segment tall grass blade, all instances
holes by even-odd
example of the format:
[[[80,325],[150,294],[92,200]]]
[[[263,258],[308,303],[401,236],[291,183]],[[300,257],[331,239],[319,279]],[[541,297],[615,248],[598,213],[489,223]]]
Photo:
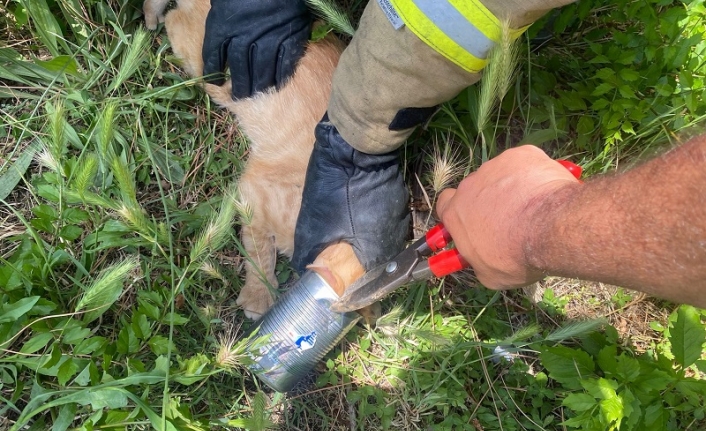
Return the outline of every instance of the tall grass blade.
[[[20,0],[20,2],[27,12],[32,21],[34,29],[38,37],[46,49],[55,57],[60,55],[58,44],[59,38],[63,36],[61,28],[53,14],[51,12],[46,0]]]
[[[510,27],[508,22],[503,22],[501,30],[501,38],[499,42],[490,52],[488,58],[488,63],[484,71],[480,86],[480,91],[478,99],[476,122],[482,145],[482,157],[484,161],[493,156],[495,146],[493,142],[488,143],[485,132],[491,117],[497,105],[509,90],[516,73],[519,54],[518,42],[512,36]]]
[[[91,285],[87,287],[83,295],[76,306],[75,312],[87,310],[83,317],[83,321],[87,323],[96,319],[102,315],[120,296],[123,290],[123,287],[128,275],[138,267],[138,261],[136,257],[130,257],[105,270]]]
[[[516,342],[526,340],[536,335],[540,332],[539,326],[535,324],[531,324],[521,328],[514,333],[510,336],[504,339],[500,344],[506,345],[508,344],[512,344]]]
[[[12,164],[6,165],[8,167],[0,172],[0,200],[4,200],[15,188],[28,168],[39,146],[39,145],[36,141],[28,146]]]
[[[500,49],[496,51],[493,61],[497,63],[496,73],[497,87],[497,92],[496,96],[498,101],[502,100],[506,95],[514,80],[518,69],[519,49],[519,44],[516,38],[513,38],[512,31],[508,21],[502,21],[501,40],[499,46]]]
[[[572,338],[578,337],[597,330],[608,323],[606,319],[590,319],[592,320],[580,321],[576,321],[568,323],[551,333],[546,337],[546,341],[555,342],[560,342]]]
[[[192,264],[199,264],[206,255],[209,250],[218,250],[224,245],[228,237],[235,217],[238,212],[238,195],[236,186],[232,183],[224,194],[218,213],[212,217],[205,229],[201,233],[195,242],[191,250],[190,257]]]
[[[120,67],[114,81],[107,91],[110,93],[120,86],[127,80],[137,71],[147,52],[149,52],[150,34],[145,30],[141,28],[133,33],[133,38],[120,63]]]
[[[326,0],[305,0],[308,5],[322,18],[338,32],[353,37],[355,30],[347,15],[343,12],[334,4]]]

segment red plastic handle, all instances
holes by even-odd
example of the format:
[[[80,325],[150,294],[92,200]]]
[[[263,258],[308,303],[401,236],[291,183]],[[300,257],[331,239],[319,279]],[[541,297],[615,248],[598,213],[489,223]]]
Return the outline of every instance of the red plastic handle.
[[[442,223],[439,223],[430,229],[425,235],[427,244],[432,251],[432,252],[436,252],[446,247],[452,239],[451,236]]]
[[[429,267],[434,276],[438,277],[442,277],[468,267],[469,265],[456,249],[449,249],[430,257],[428,260]]]
[[[579,166],[570,161],[566,160],[558,160],[557,162],[559,163],[567,169],[575,178],[580,180],[580,178],[582,174],[582,168]]]

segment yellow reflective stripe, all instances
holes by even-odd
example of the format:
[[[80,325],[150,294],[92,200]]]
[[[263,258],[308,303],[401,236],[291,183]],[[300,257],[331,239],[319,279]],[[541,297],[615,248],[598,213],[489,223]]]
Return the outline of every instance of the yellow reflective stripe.
[[[446,0],[450,3],[480,31],[490,39],[496,42],[500,41],[502,37],[502,24],[500,20],[478,0]],[[532,24],[516,29],[510,29],[510,36],[512,40],[516,39],[524,33]]]
[[[423,41],[446,58],[465,70],[472,73],[476,73],[483,69],[487,63],[487,60],[476,57],[461,46],[439,29],[435,23],[428,19],[426,15],[410,0],[391,0],[391,2],[409,30],[411,31]]]
[[[491,13],[480,1],[474,0],[448,0],[459,12],[481,32],[492,41],[499,42],[502,36],[501,31],[501,25],[500,20]]]
[[[474,73],[480,71],[487,63],[486,57],[490,48],[502,38],[502,25],[499,19],[494,16],[479,0],[390,0],[399,15],[410,30],[422,40],[442,55],[465,70]],[[509,30],[512,39],[519,37],[529,26],[518,29]]]

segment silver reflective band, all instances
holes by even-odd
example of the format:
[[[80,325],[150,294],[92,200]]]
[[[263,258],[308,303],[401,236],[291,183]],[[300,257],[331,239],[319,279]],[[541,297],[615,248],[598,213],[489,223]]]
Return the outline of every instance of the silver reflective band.
[[[494,46],[494,42],[479,30],[451,4],[446,0],[413,0],[413,2],[422,13],[440,29],[443,33],[457,44],[474,56],[480,59],[485,59],[490,49]]]

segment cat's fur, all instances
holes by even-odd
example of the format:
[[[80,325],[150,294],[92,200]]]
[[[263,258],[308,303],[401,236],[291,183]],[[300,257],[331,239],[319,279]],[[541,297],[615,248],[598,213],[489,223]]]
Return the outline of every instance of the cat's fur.
[[[212,99],[236,115],[240,127],[250,140],[250,156],[239,183],[241,196],[252,209],[252,222],[242,228],[242,242],[250,259],[246,263],[246,279],[236,303],[244,308],[246,316],[258,319],[274,302],[268,286],[277,288],[277,280],[274,274],[277,250],[291,258],[296,220],[299,211],[306,169],[315,138],[313,134],[315,126],[325,112],[331,88],[332,75],[342,50],[341,43],[330,37],[322,41],[310,44],[295,73],[282,89],[259,94],[252,98],[235,101],[231,99],[229,82],[222,87],[205,83],[205,89]],[[164,22],[173,49],[189,75],[196,77],[203,75],[202,48],[206,17],[210,7],[210,0],[179,0],[177,8],[164,15],[167,0],[145,0],[143,7],[147,28],[155,29],[158,22]],[[350,245],[341,243],[327,247],[317,258],[310,268],[318,272],[339,294],[364,272]]]

